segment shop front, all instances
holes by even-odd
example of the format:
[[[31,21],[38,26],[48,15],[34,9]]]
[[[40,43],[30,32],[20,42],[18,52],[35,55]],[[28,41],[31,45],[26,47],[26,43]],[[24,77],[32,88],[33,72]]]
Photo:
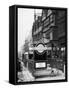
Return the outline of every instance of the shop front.
[[[64,67],[63,69],[64,65],[65,57],[65,46],[63,44],[61,47],[58,40],[54,40],[50,41],[48,44],[47,42],[47,47],[51,47],[52,49],[47,51],[47,58],[48,62],[46,63],[50,64],[50,67],[55,68],[57,68],[63,71],[64,71]]]

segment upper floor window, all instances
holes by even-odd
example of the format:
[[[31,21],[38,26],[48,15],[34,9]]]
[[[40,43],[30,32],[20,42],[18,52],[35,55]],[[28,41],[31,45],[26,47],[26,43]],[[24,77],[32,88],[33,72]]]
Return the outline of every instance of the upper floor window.
[[[50,21],[51,23],[54,19],[54,15],[52,13],[50,16]]]
[[[44,23],[44,26],[47,26],[49,23],[49,18],[47,18]]]
[[[47,15],[47,10],[43,10],[42,13],[42,21],[46,19]]]
[[[49,16],[52,12],[53,11],[49,9],[47,13],[47,16]]]

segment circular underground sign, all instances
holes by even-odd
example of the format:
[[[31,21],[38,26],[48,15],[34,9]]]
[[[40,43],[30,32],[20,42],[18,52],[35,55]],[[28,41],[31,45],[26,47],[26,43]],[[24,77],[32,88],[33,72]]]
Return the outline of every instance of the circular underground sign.
[[[46,50],[45,46],[43,44],[39,44],[33,49],[36,50],[40,53],[41,53],[45,50]]]

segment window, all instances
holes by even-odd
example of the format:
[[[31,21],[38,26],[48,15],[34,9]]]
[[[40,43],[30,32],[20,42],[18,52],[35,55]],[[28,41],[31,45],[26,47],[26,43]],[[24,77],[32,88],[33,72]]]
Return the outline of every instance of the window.
[[[46,34],[46,38],[49,39],[50,39],[50,34]]]
[[[53,36],[51,31],[50,36],[50,40],[53,40]]]
[[[48,12],[47,16],[49,16],[52,12],[52,10],[48,10]]]
[[[47,26],[49,23],[49,18],[47,18],[44,23],[44,26]]]
[[[43,35],[44,39],[46,36],[45,32]]]
[[[51,23],[54,19],[54,17],[52,13],[50,16],[50,21]]]

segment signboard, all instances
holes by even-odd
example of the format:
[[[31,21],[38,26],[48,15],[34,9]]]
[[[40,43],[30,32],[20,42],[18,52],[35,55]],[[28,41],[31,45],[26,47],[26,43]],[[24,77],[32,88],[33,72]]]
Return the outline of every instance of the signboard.
[[[38,62],[40,63],[36,63],[35,67],[38,68],[42,68],[46,67],[46,63],[44,62]]]
[[[52,48],[53,47],[49,47],[42,45],[44,44],[39,44],[38,46],[33,48],[33,50],[37,50],[40,54],[41,53],[45,50],[51,50]]]
[[[53,48],[51,47],[47,47],[45,44],[45,46],[42,44],[40,44],[36,47],[31,47],[30,46],[29,51],[36,50],[40,53],[41,53],[45,50],[51,50]]]
[[[41,53],[45,50],[45,46],[44,48],[43,44],[39,44],[36,48],[35,46],[35,50],[36,50],[40,53]]]

